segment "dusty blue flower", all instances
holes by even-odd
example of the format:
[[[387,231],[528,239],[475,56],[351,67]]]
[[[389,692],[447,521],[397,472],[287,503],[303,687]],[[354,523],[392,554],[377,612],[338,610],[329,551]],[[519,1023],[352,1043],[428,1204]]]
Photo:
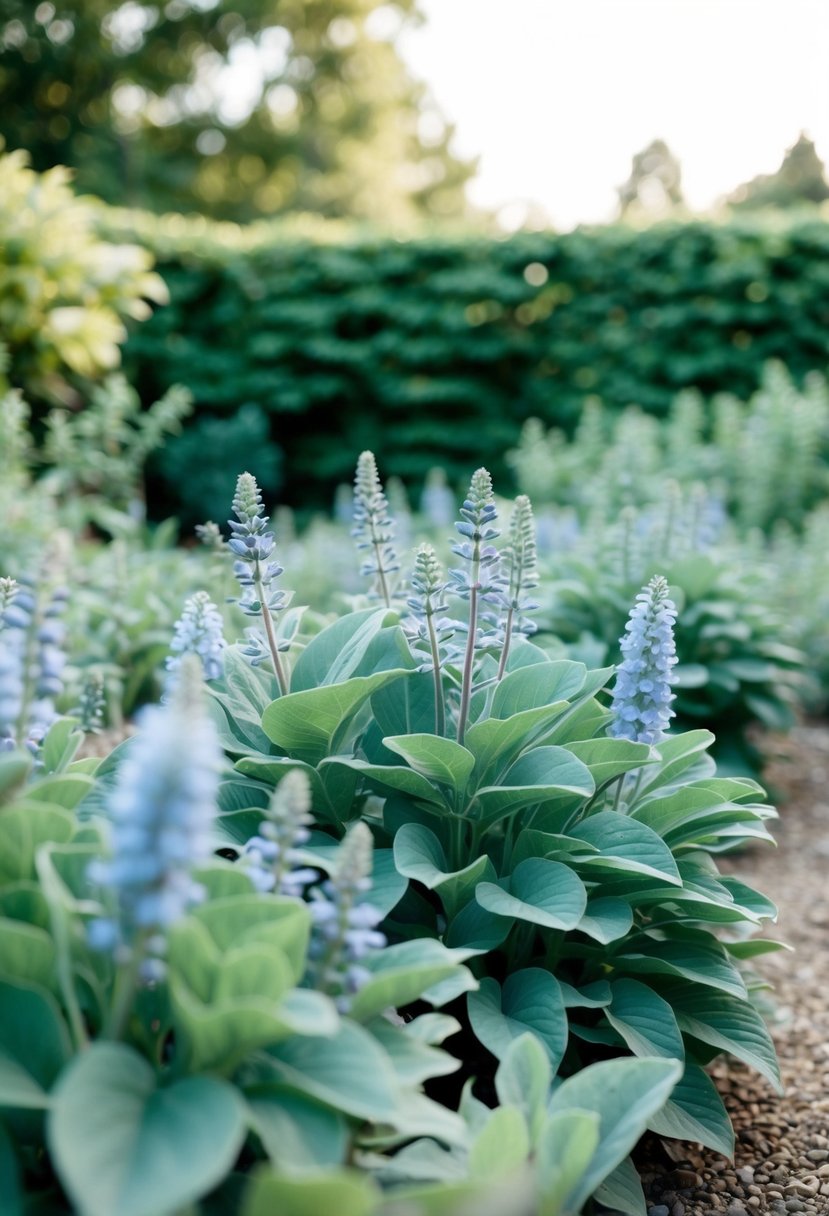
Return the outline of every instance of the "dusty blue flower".
[[[657,576],[636,596],[636,603],[627,622],[625,635],[620,641],[623,660],[617,671],[611,708],[613,719],[609,729],[613,736],[651,744],[659,743],[664,737],[670,720],[674,715],[671,705],[674,698],[670,686],[671,670],[677,662],[673,630],[677,611],[668,594],[668,585],[663,577]]]
[[[68,593],[63,587],[55,590],[46,599],[34,579],[21,578],[10,596],[6,589],[6,606],[2,612],[3,628],[0,634],[0,747],[4,749],[24,745],[36,753],[46,732],[57,716],[54,700],[63,690],[63,671],[66,659],[63,650],[64,627],[61,618]]]
[[[70,715],[78,719],[82,731],[87,734],[99,733],[103,729],[106,703],[103,678],[101,674],[93,671],[86,676],[80,691],[77,705],[70,711]]]
[[[375,928],[383,916],[374,906],[364,900],[364,894],[371,887],[372,839],[370,829],[359,821],[350,827],[339,849],[337,862],[330,878],[312,891],[310,907],[313,919],[313,930],[309,953],[309,978],[317,989],[333,997],[341,1012],[347,1012],[351,998],[369,978],[371,972],[361,963],[371,952],[386,945],[386,937]]]
[[[109,891],[116,910],[112,918],[92,922],[89,941],[99,949],[113,949],[120,962],[128,959],[136,949],[143,957],[163,954],[165,934],[204,893],[192,877],[192,870],[210,857],[222,753],[215,727],[206,712],[200,669],[195,657],[185,657],[168,705],[147,707],[140,716],[140,730],[122,764],[108,805],[111,821],[111,857],[92,863],[88,877]]]
[[[306,773],[300,769],[291,769],[275,788],[258,834],[248,840],[239,861],[259,891],[272,891],[278,894],[301,897],[306,886],[319,878],[318,871],[302,864],[303,858],[299,848],[309,839],[308,827],[312,821],[310,784]]]
[[[239,475],[232,506],[237,519],[228,521],[232,534],[228,546],[236,556],[233,569],[243,592],[237,603],[248,616],[261,617],[267,640],[262,639],[253,631],[249,631],[247,646],[244,652],[255,666],[269,656],[283,696],[289,687],[286,671],[280,658],[281,645],[274,628],[273,615],[286,607],[288,602],[287,594],[272,587],[273,582],[284,571],[278,562],[271,559],[274,546],[274,534],[268,530],[269,517],[264,514],[262,496],[255,479],[249,472]]]
[[[186,601],[181,617],[176,623],[171,648],[174,653],[166,659],[167,670],[174,673],[178,671],[184,654],[191,653],[200,657],[205,680],[220,679],[223,671],[223,651],[226,644],[223,634],[223,622],[221,614],[206,592],[200,590]]]

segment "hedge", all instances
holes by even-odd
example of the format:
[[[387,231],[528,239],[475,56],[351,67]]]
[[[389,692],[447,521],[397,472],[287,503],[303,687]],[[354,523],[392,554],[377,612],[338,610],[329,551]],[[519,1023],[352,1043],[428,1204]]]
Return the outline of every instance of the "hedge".
[[[329,505],[336,484],[350,480],[356,455],[373,447],[384,475],[395,473],[414,485],[437,463],[459,484],[476,463],[487,463],[502,485],[509,480],[503,457],[531,415],[571,430],[587,397],[597,396],[612,408],[632,404],[662,415],[678,391],[694,385],[707,395],[726,389],[745,397],[757,387],[764,362],[781,358],[798,380],[807,370],[829,368],[829,225],[815,213],[775,223],[743,220],[662,225],[643,230],[611,227],[505,238],[430,236],[404,241],[339,230],[336,235],[260,225],[250,233],[183,223],[133,226],[130,235],[152,245],[172,300],[131,333],[124,362],[146,400],[155,400],[171,383],[184,382],[194,394],[205,443],[195,444],[200,472],[252,439],[260,451],[270,441],[269,468],[281,467],[281,500],[294,506]],[[171,506],[192,474],[196,433],[177,450],[172,444],[164,463]]]

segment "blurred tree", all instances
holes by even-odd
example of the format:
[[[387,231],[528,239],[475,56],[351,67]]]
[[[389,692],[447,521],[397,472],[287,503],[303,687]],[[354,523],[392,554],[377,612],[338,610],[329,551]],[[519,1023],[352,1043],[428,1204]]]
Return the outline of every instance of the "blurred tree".
[[[655,139],[633,157],[631,171],[627,180],[617,191],[619,202],[619,218],[634,218],[638,216],[660,217],[683,203],[681,184],[681,169],[679,161],[663,139]]]
[[[727,199],[731,206],[741,209],[753,209],[765,207],[785,208],[810,203],[817,204],[829,199],[829,185],[826,180],[824,164],[818,155],[814,143],[802,131],[795,144],[786,151],[780,166],[775,174],[758,176],[737,188]]]
[[[405,23],[418,19],[417,0],[129,0],[0,0],[0,136],[9,148],[26,147],[37,170],[64,163],[75,170],[77,187],[112,202],[164,210],[197,210],[215,217],[242,221],[292,210],[404,223],[423,213],[445,217],[464,213],[464,186],[474,167],[455,158],[448,147],[453,133],[399,57],[392,40]]]

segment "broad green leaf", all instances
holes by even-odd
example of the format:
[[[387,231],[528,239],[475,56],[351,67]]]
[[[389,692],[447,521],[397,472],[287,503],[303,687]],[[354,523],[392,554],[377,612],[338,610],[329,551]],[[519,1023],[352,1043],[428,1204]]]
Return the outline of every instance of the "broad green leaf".
[[[573,1108],[598,1112],[600,1119],[599,1142],[591,1162],[567,1196],[565,1210],[577,1213],[603,1180],[623,1161],[640,1137],[657,1111],[664,1105],[683,1070],[680,1062],[667,1060],[623,1059],[600,1062],[590,1066],[564,1081],[554,1093],[549,1106],[550,1115],[566,1112]]]
[[[60,807],[70,810],[75,809],[94,786],[93,776],[78,772],[49,776],[37,781],[31,788],[31,796],[44,804],[54,807]]]
[[[611,989],[609,983],[604,980],[594,982],[579,989],[559,980],[559,984],[565,1008],[602,1008],[610,1004],[612,997]]]
[[[595,1155],[600,1135],[600,1120],[597,1112],[570,1108],[547,1116],[541,1129],[536,1150],[536,1162],[541,1199],[540,1216],[571,1216],[576,1210],[564,1204],[567,1198],[576,1188],[582,1175],[588,1168]]]
[[[483,824],[490,826],[512,812],[530,806],[541,804],[548,808],[577,806],[595,792],[595,784],[588,768],[568,750],[560,747],[539,747],[519,758],[506,773],[501,784],[482,788],[477,791],[476,800],[481,809],[480,819]]]
[[[372,642],[387,622],[392,623],[397,618],[385,608],[369,608],[342,616],[311,639],[299,656],[291,675],[291,692],[299,692],[343,682],[355,675]]]
[[[24,785],[32,767],[33,759],[30,754],[23,752],[8,752],[0,756],[0,804],[9,801]]]
[[[466,732],[465,745],[474,756],[476,763],[476,783],[480,785],[496,766],[511,763],[519,752],[533,745],[570,706],[567,700],[531,709],[525,709],[507,718],[491,717],[472,725]]]
[[[594,846],[559,833],[545,832],[531,828],[522,828],[518,836],[511,858],[514,867],[521,861],[531,857],[543,857],[572,864],[576,859],[595,854],[600,851]]]
[[[355,1171],[338,1170],[321,1177],[300,1178],[261,1169],[255,1173],[247,1190],[240,1216],[330,1216],[374,1216],[380,1197],[379,1191],[371,1176]]]
[[[730,942],[726,941],[722,943],[729,955],[739,960],[746,960],[766,954],[783,950],[789,951],[794,948],[786,943],[771,939],[754,938],[746,941]]]
[[[647,1209],[639,1175],[630,1157],[626,1157],[604,1180],[597,1188],[595,1196],[599,1203],[611,1209],[620,1216],[646,1216]]]
[[[23,803],[3,810],[0,816],[0,884],[35,878],[35,855],[41,844],[48,842],[64,843],[70,839],[75,828],[74,818],[68,811],[61,808],[31,803]]]
[[[709,942],[658,940],[639,935],[623,953],[617,954],[614,961],[618,969],[639,974],[654,974],[674,976],[729,993],[739,999],[746,996],[745,986],[739,971],[729,959],[722,945],[713,939]]]
[[[236,770],[271,787],[275,787],[287,773],[295,769],[301,769],[307,776],[313,794],[319,795],[319,782],[316,770],[313,766],[294,759],[283,757],[242,756],[235,763]],[[250,804],[249,797],[246,805]]]
[[[643,796],[654,790],[670,786],[685,772],[698,762],[715,740],[715,736],[709,730],[697,729],[670,736],[658,744],[656,748],[662,763],[646,769],[640,793]]]
[[[83,732],[79,728],[79,720],[69,717],[57,718],[47,732],[42,744],[39,758],[45,773],[50,774],[64,771],[74,758],[84,738]]]
[[[568,750],[589,768],[597,788],[625,773],[642,767],[656,760],[656,755],[649,745],[616,738],[607,737],[572,742],[568,746]]]
[[[621,1036],[634,1055],[684,1060],[685,1052],[682,1036],[670,1005],[648,986],[635,980],[622,979],[611,982],[612,997],[611,1004],[604,1009],[604,1014],[610,1024]]]
[[[310,926],[310,914],[306,905],[292,898],[258,894],[246,894],[216,899],[195,908],[190,915],[206,928],[221,953],[244,942],[260,941],[279,948],[290,961],[295,984],[301,979],[305,966],[305,959]]]
[[[567,1043],[568,1031],[567,1018],[560,990],[553,975],[539,968],[526,968],[509,975],[502,988],[493,978],[481,979],[479,990],[467,996],[469,1018],[476,1036],[499,1060],[505,1057],[513,1041],[529,1031],[537,1036],[548,1055],[554,1071],[558,1069]]]
[[[514,923],[514,918],[510,916],[501,916],[487,910],[473,898],[451,920],[445,938],[446,944],[452,948],[463,947],[485,952],[496,948],[505,941]]]
[[[503,1105],[493,1110],[485,1125],[475,1138],[469,1150],[469,1170],[472,1178],[488,1181],[516,1172],[527,1160],[530,1150],[530,1137],[526,1121],[521,1110],[513,1106]]]
[[[495,877],[494,867],[488,856],[484,855],[471,862],[463,870],[450,872],[443,848],[437,836],[428,828],[419,824],[404,824],[398,831],[394,841],[394,857],[397,870],[403,875],[417,880],[429,889],[438,891],[448,915],[452,917],[471,897],[478,882],[484,875]]]
[[[630,904],[622,899],[610,896],[601,896],[589,899],[585,911],[576,927],[579,931],[604,944],[619,940],[629,932],[633,923],[633,916]]]
[[[476,760],[470,751],[453,740],[430,734],[413,734],[393,737],[389,735],[383,739],[384,745],[390,750],[402,756],[410,767],[431,781],[445,785],[460,796],[464,791]]]
[[[42,929],[49,929],[49,906],[38,883],[32,880],[22,880],[3,886],[0,890],[0,916],[33,925]]]
[[[284,1090],[272,1089],[251,1093],[247,1097],[251,1125],[261,1141],[271,1163],[279,1169],[294,1174],[334,1168],[344,1163],[348,1154],[350,1138],[347,1121],[342,1115],[300,1093]]]
[[[508,887],[488,882],[479,883],[475,891],[475,898],[487,911],[557,930],[575,929],[584,914],[587,904],[587,891],[576,873],[566,865],[541,858],[531,858],[519,863],[509,880]]]
[[[554,660],[523,667],[509,673],[499,682],[492,700],[491,716],[500,719],[507,719],[525,710],[549,706],[554,702],[571,701],[584,687],[587,670],[584,664],[563,660]]]
[[[79,1055],[62,1076],[55,1090],[46,1130],[51,1156],[62,1182],[82,1216],[171,1216],[215,1187],[232,1167],[245,1137],[245,1110],[239,1095],[230,1085],[211,1077],[192,1077],[160,1089],[153,1068],[131,1049],[121,1044],[98,1042]]]
[[[349,769],[380,789],[397,791],[421,803],[443,809],[447,808],[446,800],[441,790],[435,787],[428,779],[409,767],[402,765],[374,765],[356,757],[329,757],[320,763],[319,770],[322,775],[329,769],[335,773],[341,769]]]
[[[590,817],[568,831],[569,835],[594,846],[599,850],[599,854],[573,863],[590,877],[602,871],[619,871],[646,875],[681,887],[681,881],[673,855],[658,835],[646,826],[613,811],[602,811]]]
[[[352,1017],[364,1021],[390,1007],[402,1007],[422,996],[433,985],[451,977],[459,966],[464,952],[454,953],[432,938],[420,938],[390,946],[374,952],[363,963],[372,974],[352,999],[350,1011]]]
[[[727,1111],[713,1081],[699,1065],[688,1060],[683,1074],[666,1104],[649,1122],[649,1128],[659,1135],[682,1140],[699,1142],[730,1159],[734,1155],[734,1131]]]
[[[371,707],[380,737],[435,731],[434,679],[431,672],[414,671],[401,680],[380,689],[371,696]]]
[[[513,1106],[522,1112],[534,1144],[544,1120],[552,1081],[552,1072],[549,1056],[537,1037],[530,1032],[512,1041],[496,1071],[495,1086],[499,1101],[504,1106]]]
[[[767,1078],[778,1093],[782,1092],[778,1063],[774,1046],[762,1017],[746,999],[742,999],[695,984],[675,984],[664,993],[672,1006],[681,1030],[712,1046],[736,1056]]]
[[[55,945],[49,932],[23,922],[2,918],[0,922],[0,975],[4,979],[13,982],[31,983],[46,989],[54,989],[57,981]]]
[[[368,677],[355,677],[343,683],[311,688],[282,697],[268,705],[262,716],[262,727],[269,739],[290,756],[315,765],[334,750],[335,739],[375,690],[406,673],[398,668]]]
[[[434,1077],[451,1074],[461,1067],[461,1061],[443,1050],[438,1050],[410,1032],[411,1022],[400,1028],[381,1015],[370,1022],[368,1028],[373,1036],[382,1046],[390,1058],[397,1076],[404,1085],[417,1086]],[[451,1034],[460,1029],[460,1024],[454,1019],[446,1017],[446,1021],[452,1023]]]
[[[281,1083],[296,1089],[334,1109],[371,1122],[393,1121],[397,1110],[397,1081],[389,1059],[368,1031],[351,1022],[344,1021],[334,1035],[323,1037],[294,1037],[268,1050],[268,1055],[274,1071]]]
[[[0,982],[0,1107],[31,1109],[45,1108],[49,1105],[48,1093],[55,1079],[72,1055],[68,1031],[56,1001],[46,992],[29,985]]]

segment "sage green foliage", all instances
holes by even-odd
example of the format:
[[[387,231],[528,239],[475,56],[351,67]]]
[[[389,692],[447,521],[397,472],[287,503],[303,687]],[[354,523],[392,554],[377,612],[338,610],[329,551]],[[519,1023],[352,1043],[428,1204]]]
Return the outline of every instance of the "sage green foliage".
[[[162,279],[152,271],[151,253],[137,244],[102,240],[96,232],[96,203],[74,195],[67,170],[58,167],[40,175],[29,169],[24,151],[0,156],[0,341],[6,348],[9,362],[0,380],[42,398],[66,398],[66,376],[95,377],[118,366],[127,318],[144,319],[150,314],[150,302],[162,303],[168,296]]]
[[[457,1113],[424,1094],[423,1084],[453,1073],[460,1064],[440,1044],[461,1029],[454,1016],[421,1010],[476,986],[462,960],[472,952],[447,948],[428,937],[375,951],[368,980],[348,1018],[324,994],[306,986],[310,912],[301,900],[256,892],[242,868],[217,858],[196,872],[207,899],[171,929],[165,974],[135,997],[122,1038],[108,1037],[116,966],[88,945],[84,925],[102,912],[86,874],[91,862],[104,851],[108,825],[101,813],[118,753],[104,761],[74,759],[82,737],[73,719],[60,719],[46,736],[37,775],[27,754],[5,753],[0,760],[0,1156],[4,1211],[14,1216],[30,1208],[86,1216],[169,1216],[233,1210],[251,1216],[278,1209],[285,1216],[332,1209],[370,1216],[456,1216],[470,1204],[485,1213],[497,1197],[529,1216],[576,1216],[592,1192],[628,1211],[631,1177],[624,1158],[649,1121],[663,1108],[682,1069],[677,1060],[656,1058],[598,1063],[553,1092],[551,1066],[538,1040],[527,1032],[510,1045],[496,1073],[496,1109],[483,1105],[467,1087]],[[367,897],[386,911],[406,882],[382,864]],[[422,1012],[406,1021],[383,1011],[415,1001]],[[338,849],[310,857],[322,870],[336,866]]]
[[[741,967],[744,934],[776,914],[770,901],[717,868],[716,855],[750,841],[771,841],[767,825],[774,814],[754,780],[718,777],[707,751],[714,738],[706,729],[672,735],[655,747],[607,736],[610,669],[591,671],[581,662],[553,658],[528,640],[514,638],[502,679],[497,656],[480,649],[474,660],[468,722],[461,742],[455,740],[461,673],[449,664],[440,671],[446,706],[444,733],[436,734],[433,672],[410,652],[398,613],[380,606],[342,616],[288,656],[290,691],[282,696],[270,672],[248,668],[238,647],[227,648],[224,678],[212,685],[222,743],[237,772],[222,789],[223,831],[237,850],[251,834],[255,812],[284,773],[299,767],[309,776],[317,831],[308,848],[324,858],[348,825],[361,816],[373,831],[380,872],[388,873],[388,914],[381,928],[392,944],[372,966],[384,969],[383,957],[429,939],[465,952],[478,986],[443,993],[463,1029],[456,1048],[483,1081],[529,1032],[553,1076],[570,1077],[557,1093],[588,1092],[591,1061],[610,1050],[624,1064],[655,1058],[684,1065],[668,1103],[644,1121],[660,1134],[698,1140],[729,1155],[734,1145],[729,1118],[703,1066],[720,1051],[729,1051],[780,1086],[772,1041],[751,1000],[754,978]],[[619,1211],[641,1212],[625,1146],[617,1159],[605,1201]],[[393,1165],[416,1160],[420,1176],[435,1181],[456,1172],[453,1152],[406,1148]],[[527,1129],[508,1115],[491,1135],[519,1160],[527,1152]],[[573,1147],[585,1171],[574,1212],[599,1182]],[[368,987],[354,998],[353,1013],[376,1008]],[[577,1132],[591,1142],[587,1124]],[[778,943],[757,943],[759,953]]]
[[[571,440],[558,428],[546,430],[538,418],[526,422],[518,446],[507,455],[519,484],[538,505],[570,506],[583,513],[599,508],[610,514],[628,506],[650,506],[662,499],[666,477],[687,489],[701,482],[718,499],[742,534],[755,527],[769,533],[779,521],[798,529],[809,512],[829,494],[829,390],[823,377],[813,373],[799,389],[783,364],[771,362],[763,368],[761,385],[745,403],[732,394],[716,394],[709,405],[696,390],[678,394],[663,421],[634,408],[616,414],[595,402],[588,405]]]
[[[172,300],[132,333],[124,354],[130,377],[148,401],[176,382],[192,390],[199,414],[228,427],[239,404],[253,402],[268,413],[271,442],[284,452],[284,501],[293,505],[329,507],[336,484],[350,481],[352,453],[371,447],[383,467],[418,485],[434,463],[444,464],[451,483],[460,487],[476,464],[487,463],[500,484],[507,473],[500,454],[515,445],[523,422],[533,416],[572,435],[589,400],[599,398],[611,412],[635,403],[648,414],[666,415],[679,390],[697,388],[706,400],[725,389],[745,402],[759,386],[763,367],[772,358],[785,361],[797,385],[808,371],[827,369],[829,318],[823,284],[829,252],[829,229],[819,218],[765,222],[748,217],[722,224],[700,221],[655,226],[642,231],[612,227],[561,234],[520,234],[507,238],[428,236],[401,243],[347,231],[271,226],[234,234],[183,221],[136,224],[112,214],[110,232],[118,239],[142,239],[154,251]],[[179,509],[185,470],[172,445],[165,475],[165,509]]]

